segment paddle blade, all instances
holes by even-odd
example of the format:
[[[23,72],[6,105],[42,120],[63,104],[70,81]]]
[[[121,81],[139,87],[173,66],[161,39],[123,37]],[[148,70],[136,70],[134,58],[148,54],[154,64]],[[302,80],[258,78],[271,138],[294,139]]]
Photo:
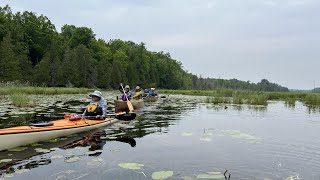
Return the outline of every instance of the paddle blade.
[[[130,112],[133,112],[134,110],[132,103],[128,100],[127,99],[127,104]]]
[[[126,114],[116,115],[115,118],[119,120],[130,121],[135,119],[136,118],[136,114],[134,113],[130,113]]]

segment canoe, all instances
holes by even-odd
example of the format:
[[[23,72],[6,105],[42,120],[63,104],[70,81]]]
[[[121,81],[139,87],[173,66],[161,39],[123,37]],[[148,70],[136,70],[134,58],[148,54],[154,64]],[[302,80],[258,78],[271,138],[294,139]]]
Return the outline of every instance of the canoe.
[[[118,112],[127,111],[129,110],[127,104],[127,102],[125,101],[120,100],[116,100],[114,101],[115,107],[115,111]],[[144,101],[142,99],[136,100],[132,99],[134,100],[130,100],[132,104],[134,109],[139,109],[143,107],[144,105]]]
[[[36,124],[28,126],[22,126],[10,128],[0,129],[0,151],[10,149],[15,147],[22,146],[38,142],[66,136],[79,133],[88,131],[109,125],[118,121],[117,119],[111,118],[107,118],[103,120],[92,120],[84,119],[73,121],[68,120],[70,119],[64,119],[53,121],[49,123],[45,124]]]
[[[145,99],[145,101],[150,102],[156,102],[158,100],[158,96],[147,96]]]

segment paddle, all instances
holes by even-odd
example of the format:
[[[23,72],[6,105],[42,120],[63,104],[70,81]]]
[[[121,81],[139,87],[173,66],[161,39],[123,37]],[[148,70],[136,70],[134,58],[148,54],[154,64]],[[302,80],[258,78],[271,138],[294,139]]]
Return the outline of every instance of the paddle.
[[[128,114],[125,113],[121,114],[107,114],[106,117],[113,117],[119,120],[129,121],[135,119],[137,114],[133,113]],[[69,118],[69,116],[71,115],[67,114],[63,116],[61,115],[62,116],[48,115],[41,115],[41,118],[54,119],[60,119],[65,118],[65,119]],[[94,116],[84,116],[84,118],[89,119],[98,119]]]
[[[127,105],[129,109],[129,111],[131,114],[134,110],[132,103],[130,102],[127,96],[127,94],[126,94],[124,89],[122,83],[120,84],[122,89],[127,101]]]

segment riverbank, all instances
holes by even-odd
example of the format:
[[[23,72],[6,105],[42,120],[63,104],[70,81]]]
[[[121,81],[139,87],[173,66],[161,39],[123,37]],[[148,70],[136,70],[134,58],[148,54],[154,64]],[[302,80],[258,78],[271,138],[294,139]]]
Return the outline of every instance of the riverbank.
[[[297,101],[300,101],[308,105],[320,105],[320,93],[294,92],[269,92],[247,91],[243,91],[223,89],[215,90],[210,91],[204,90],[159,90],[158,92],[161,94],[179,94],[184,95],[203,96],[207,96],[207,102],[216,104],[221,103],[247,104],[258,105],[267,105],[267,100],[280,100],[284,101],[289,104],[293,104]]]
[[[0,95],[22,94],[42,94],[46,95],[65,94],[84,94],[89,92],[93,90],[86,88],[69,88],[51,87],[42,87],[24,86],[3,86],[1,87],[0,88]]]

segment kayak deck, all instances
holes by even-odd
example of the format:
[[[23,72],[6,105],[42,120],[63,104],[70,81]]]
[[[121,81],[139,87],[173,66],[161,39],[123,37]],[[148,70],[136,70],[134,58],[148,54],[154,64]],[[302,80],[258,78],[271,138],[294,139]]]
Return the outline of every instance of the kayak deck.
[[[39,132],[45,131],[62,130],[67,129],[84,127],[88,126],[95,125],[113,120],[113,118],[107,118],[103,120],[94,120],[84,119],[73,121],[68,120],[70,119],[64,119],[53,121],[52,120],[53,125],[49,126],[40,127],[32,126],[22,126],[14,127],[10,128],[0,129],[0,137],[1,135],[14,134],[20,133]]]

